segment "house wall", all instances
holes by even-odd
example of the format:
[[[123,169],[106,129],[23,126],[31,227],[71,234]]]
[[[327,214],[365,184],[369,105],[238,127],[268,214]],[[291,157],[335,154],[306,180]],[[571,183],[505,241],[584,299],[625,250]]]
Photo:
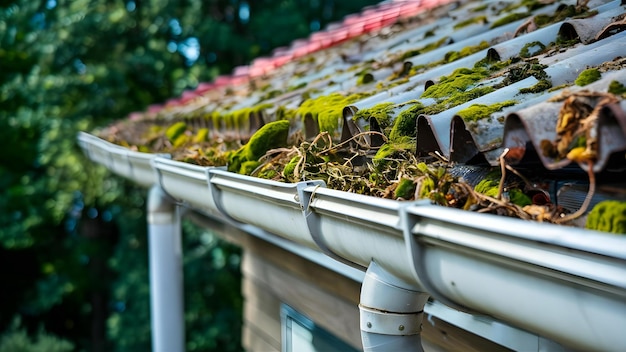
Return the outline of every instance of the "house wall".
[[[241,268],[243,277],[242,292],[244,299],[242,337],[244,350],[253,352],[281,351],[281,303],[285,303],[310,319],[318,326],[331,333],[353,347],[362,350],[359,323],[359,309],[360,283],[314,263],[302,257],[233,227],[220,222],[203,219],[199,224],[210,229],[222,238],[243,248],[243,256]],[[493,351],[507,351],[506,348],[459,328],[432,315],[423,323],[422,342],[425,351],[462,351],[466,352]]]
[[[358,303],[360,288],[359,284],[338,274],[261,240],[255,239],[250,241],[245,249],[242,262],[244,309],[243,343],[247,351],[266,351],[262,348],[271,346],[273,350],[280,351],[281,328],[280,321],[280,304],[284,303],[311,319],[318,325],[357,349],[362,349],[360,339]]]

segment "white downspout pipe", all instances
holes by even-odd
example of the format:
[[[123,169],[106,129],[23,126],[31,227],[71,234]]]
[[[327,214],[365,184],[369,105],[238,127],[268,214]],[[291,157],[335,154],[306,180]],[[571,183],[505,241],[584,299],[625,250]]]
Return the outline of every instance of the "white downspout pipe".
[[[410,351],[422,351],[421,338],[422,323],[424,307],[428,299],[429,295],[387,272],[372,260],[368,268],[362,285],[359,308],[360,312],[360,324],[363,348],[365,352]]]
[[[183,285],[181,235],[181,229],[179,209],[166,195],[159,186],[153,186],[149,192],[148,201],[148,231],[149,253],[150,281],[151,322],[152,334],[152,350],[156,352],[184,352]]]

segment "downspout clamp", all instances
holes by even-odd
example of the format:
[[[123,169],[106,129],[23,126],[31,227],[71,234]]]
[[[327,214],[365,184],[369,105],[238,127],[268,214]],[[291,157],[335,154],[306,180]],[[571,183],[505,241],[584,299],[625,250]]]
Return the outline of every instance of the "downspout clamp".
[[[424,313],[424,307],[430,295],[399,279],[386,271],[372,260],[366,272],[361,291],[359,308],[360,312],[360,325],[363,348],[364,352],[403,351],[423,351],[421,340],[422,321]]]

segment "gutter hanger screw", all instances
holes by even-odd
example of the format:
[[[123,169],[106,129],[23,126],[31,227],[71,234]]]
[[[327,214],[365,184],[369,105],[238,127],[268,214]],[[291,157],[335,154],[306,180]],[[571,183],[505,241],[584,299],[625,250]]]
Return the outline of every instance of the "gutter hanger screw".
[[[399,327],[399,331],[403,331],[405,329],[404,325],[400,325]]]
[[[369,322],[366,324],[368,328],[371,328],[372,326],[371,322]]]

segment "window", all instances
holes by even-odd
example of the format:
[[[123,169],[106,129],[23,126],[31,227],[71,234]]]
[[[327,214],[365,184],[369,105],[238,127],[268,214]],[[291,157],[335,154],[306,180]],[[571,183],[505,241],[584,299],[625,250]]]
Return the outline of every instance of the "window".
[[[282,341],[282,352],[329,352],[333,351],[342,352],[357,352],[357,350],[329,332],[317,326],[308,318],[287,305],[281,304],[281,311]]]

